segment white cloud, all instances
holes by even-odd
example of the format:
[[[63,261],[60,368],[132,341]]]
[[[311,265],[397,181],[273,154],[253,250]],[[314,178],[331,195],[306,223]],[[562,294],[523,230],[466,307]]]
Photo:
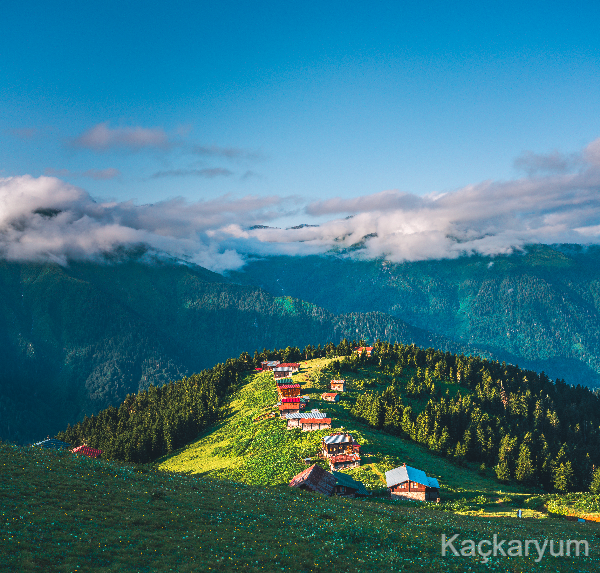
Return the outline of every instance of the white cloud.
[[[161,128],[144,128],[139,126],[111,128],[107,122],[103,122],[87,130],[72,141],[72,146],[99,151],[106,151],[117,148],[123,148],[131,150],[139,150],[145,148],[158,148],[165,149],[171,146],[171,142],[166,132]]]
[[[600,140],[595,140],[581,152],[581,169],[577,172],[530,177],[504,182],[486,181],[447,193],[421,197],[396,191],[387,191],[355,198],[335,198],[304,205],[298,197],[224,196],[215,200],[191,203],[179,198],[148,205],[138,205],[132,202],[97,203],[84,191],[55,178],[23,176],[0,180],[0,255],[13,260],[66,260],[94,257],[118,247],[143,243],[156,250],[166,252],[218,271],[242,267],[245,257],[275,254],[303,255],[338,250],[357,257],[383,257],[395,262],[435,258],[451,258],[474,253],[489,255],[507,253],[531,243],[599,243],[600,236]],[[308,217],[331,217],[320,225],[286,229],[251,227],[265,225],[286,215],[297,215],[301,211]]]
[[[138,205],[132,202],[97,203],[83,190],[52,177],[39,177],[24,176],[0,179],[0,256],[10,260],[57,261],[64,264],[70,259],[96,259],[118,247],[144,244],[155,250],[171,254],[218,271],[241,267],[243,263],[242,256],[218,240],[211,240],[209,233],[218,233],[220,228],[234,223],[238,225],[252,224],[279,216],[281,199],[277,197],[262,197],[248,196],[236,199],[227,196],[214,200],[191,203],[179,198],[148,205]],[[229,233],[220,234],[230,238]]]

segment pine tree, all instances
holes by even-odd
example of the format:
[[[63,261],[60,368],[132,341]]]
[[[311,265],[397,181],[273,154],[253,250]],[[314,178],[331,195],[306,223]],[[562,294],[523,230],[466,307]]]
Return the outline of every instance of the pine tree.
[[[600,468],[597,468],[593,473],[592,482],[591,480],[590,488],[589,488],[591,493],[598,494],[600,493]]]
[[[572,484],[573,474],[572,466],[570,461],[566,461],[565,463],[561,463],[555,468],[553,477],[555,482],[553,483],[555,490],[559,492],[564,493],[570,490]]]
[[[517,481],[527,484],[531,483],[535,474],[535,469],[532,462],[530,449],[524,442],[520,448],[519,455],[515,472],[515,477]]]

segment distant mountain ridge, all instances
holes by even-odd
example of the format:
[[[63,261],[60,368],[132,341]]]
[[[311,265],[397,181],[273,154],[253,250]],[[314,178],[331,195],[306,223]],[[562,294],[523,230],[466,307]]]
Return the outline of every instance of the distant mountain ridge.
[[[381,312],[400,319],[414,326],[449,339],[460,345],[484,349],[493,357],[536,371],[546,371],[551,378],[564,378],[568,383],[600,387],[600,248],[571,245],[550,246],[534,245],[519,253],[495,257],[465,256],[457,259],[424,261],[397,264],[381,260],[362,260],[344,255],[264,258],[250,262],[242,271],[231,273],[232,280],[260,287],[274,295],[287,295],[308,301],[337,314],[349,312]]]
[[[88,415],[108,406],[118,404],[130,393],[192,374],[245,351],[339,341],[343,338],[373,340],[382,338],[461,352],[467,348],[378,312],[334,314],[315,305],[291,298],[274,296],[257,287],[236,284],[217,274],[197,266],[157,261],[152,264],[132,260],[113,264],[72,263],[67,267],[51,264],[0,263],[0,438],[23,442],[41,439]]]

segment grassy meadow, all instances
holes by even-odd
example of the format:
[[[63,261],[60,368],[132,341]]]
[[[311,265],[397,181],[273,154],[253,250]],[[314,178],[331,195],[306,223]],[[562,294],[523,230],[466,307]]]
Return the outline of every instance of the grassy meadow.
[[[405,571],[442,572],[488,571],[509,572],[593,572],[599,570],[600,530],[597,526],[552,519],[483,518],[428,509],[418,504],[387,502],[383,500],[328,498],[282,486],[262,487],[76,456],[69,453],[0,444],[0,572],[210,572],[245,571],[250,573],[287,571],[296,573]],[[586,539],[589,543],[589,557],[546,557],[536,564],[535,554],[528,557],[496,557],[483,564],[480,557],[441,556],[440,536],[457,534],[463,539],[491,539],[494,533],[501,539]]]

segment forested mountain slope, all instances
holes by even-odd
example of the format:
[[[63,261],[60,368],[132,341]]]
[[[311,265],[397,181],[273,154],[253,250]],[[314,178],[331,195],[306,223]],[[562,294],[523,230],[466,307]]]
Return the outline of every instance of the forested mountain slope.
[[[130,261],[116,264],[73,263],[69,265],[0,263],[0,438],[23,442],[42,438],[89,414],[119,403],[130,393],[192,374],[245,351],[339,341],[343,338],[375,340],[381,338],[458,351],[464,350],[460,346],[380,313],[350,313],[338,316],[317,306],[286,297],[273,296],[256,287],[233,284],[223,277],[200,267],[161,262],[152,264]]]
[[[579,383],[594,387],[600,385],[600,251],[599,247],[552,246],[529,246],[524,253],[492,257],[473,256],[456,259],[393,264],[386,261],[360,260],[342,254],[319,257],[275,257],[254,261],[230,277],[235,281],[258,286],[275,295],[289,295],[314,303],[334,313],[379,311],[401,319],[412,325],[452,339],[458,343],[484,348],[496,358],[534,370],[545,371],[553,378],[560,377],[571,383]]]

